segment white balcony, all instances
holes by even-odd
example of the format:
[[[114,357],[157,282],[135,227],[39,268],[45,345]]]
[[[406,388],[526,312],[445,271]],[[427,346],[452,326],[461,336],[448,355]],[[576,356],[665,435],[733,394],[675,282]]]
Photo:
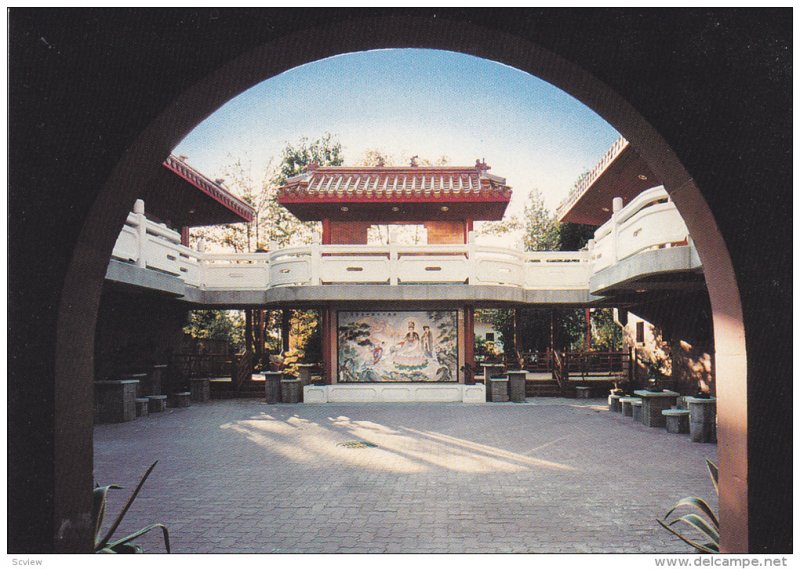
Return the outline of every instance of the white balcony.
[[[130,214],[114,248],[111,258],[180,279],[186,286],[206,291],[266,291],[289,287],[331,287],[339,285],[367,285],[393,287],[416,285],[457,285],[501,287],[531,291],[589,291],[592,276],[644,251],[681,246],[692,247],[686,227],[662,186],[643,193],[627,206],[616,211],[612,219],[597,230],[588,250],[571,252],[523,252],[519,250],[482,246],[471,243],[463,245],[314,245],[281,249],[269,253],[217,254],[194,250],[180,245],[180,234],[145,218],[141,204]]]

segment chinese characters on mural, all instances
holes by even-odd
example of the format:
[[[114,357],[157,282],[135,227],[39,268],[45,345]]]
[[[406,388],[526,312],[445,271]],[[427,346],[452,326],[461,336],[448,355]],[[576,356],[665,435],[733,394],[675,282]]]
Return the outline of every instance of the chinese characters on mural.
[[[458,353],[457,348],[457,311],[382,311],[378,312],[338,312],[338,365],[340,382],[457,382]]]

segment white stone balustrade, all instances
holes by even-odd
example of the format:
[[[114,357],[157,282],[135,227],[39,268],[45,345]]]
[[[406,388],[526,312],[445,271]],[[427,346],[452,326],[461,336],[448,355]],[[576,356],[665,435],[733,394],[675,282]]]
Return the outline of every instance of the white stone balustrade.
[[[180,244],[180,234],[145,218],[143,204],[140,199],[127,219],[114,248],[112,258],[175,276],[189,285],[205,290],[251,291],[287,286],[320,286],[342,284],[461,284],[512,287],[534,290],[587,290],[592,275],[642,251],[691,243],[686,226],[662,186],[642,193],[626,207],[616,202],[612,219],[596,231],[587,251],[567,252],[529,252],[476,245],[473,238],[465,245],[313,245],[275,250],[269,253],[217,254],[194,250]]]

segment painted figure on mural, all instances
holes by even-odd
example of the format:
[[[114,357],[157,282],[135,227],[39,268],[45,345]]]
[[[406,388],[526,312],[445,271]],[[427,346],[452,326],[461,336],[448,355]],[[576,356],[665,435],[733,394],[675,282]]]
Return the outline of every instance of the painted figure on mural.
[[[378,364],[382,357],[383,353],[383,347],[385,344],[385,342],[381,342],[380,345],[373,345],[373,349],[372,356],[373,354],[373,359],[372,366]]]
[[[422,368],[427,367],[428,363],[423,350],[420,336],[416,331],[416,325],[414,321],[408,322],[408,330],[403,340],[395,346],[393,360],[396,366],[406,368]]]
[[[433,357],[433,340],[431,331],[429,326],[423,326],[423,332],[421,340],[422,344],[422,349],[426,357],[430,358]]]

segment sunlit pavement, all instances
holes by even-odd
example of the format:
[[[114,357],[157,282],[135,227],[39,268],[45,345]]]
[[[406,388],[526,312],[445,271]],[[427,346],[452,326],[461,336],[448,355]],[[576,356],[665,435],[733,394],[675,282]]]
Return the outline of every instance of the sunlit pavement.
[[[637,424],[605,409],[605,401],[538,398],[526,404],[381,404],[271,405],[255,400],[215,401],[153,415],[124,424],[95,426],[95,478],[100,484],[120,483],[126,490],[112,492],[109,515],[116,513],[149,464],[160,461],[119,529],[119,535],[159,521],[168,525],[174,552],[266,553],[517,552],[640,552],[691,552],[689,548],[655,523],[679,498],[693,494],[708,499],[716,509],[716,498],[703,459],[716,457],[716,445],[691,443],[688,437]],[[164,552],[159,532],[152,532],[140,540],[147,552]],[[357,448],[339,445],[351,441],[367,442],[377,446]]]

